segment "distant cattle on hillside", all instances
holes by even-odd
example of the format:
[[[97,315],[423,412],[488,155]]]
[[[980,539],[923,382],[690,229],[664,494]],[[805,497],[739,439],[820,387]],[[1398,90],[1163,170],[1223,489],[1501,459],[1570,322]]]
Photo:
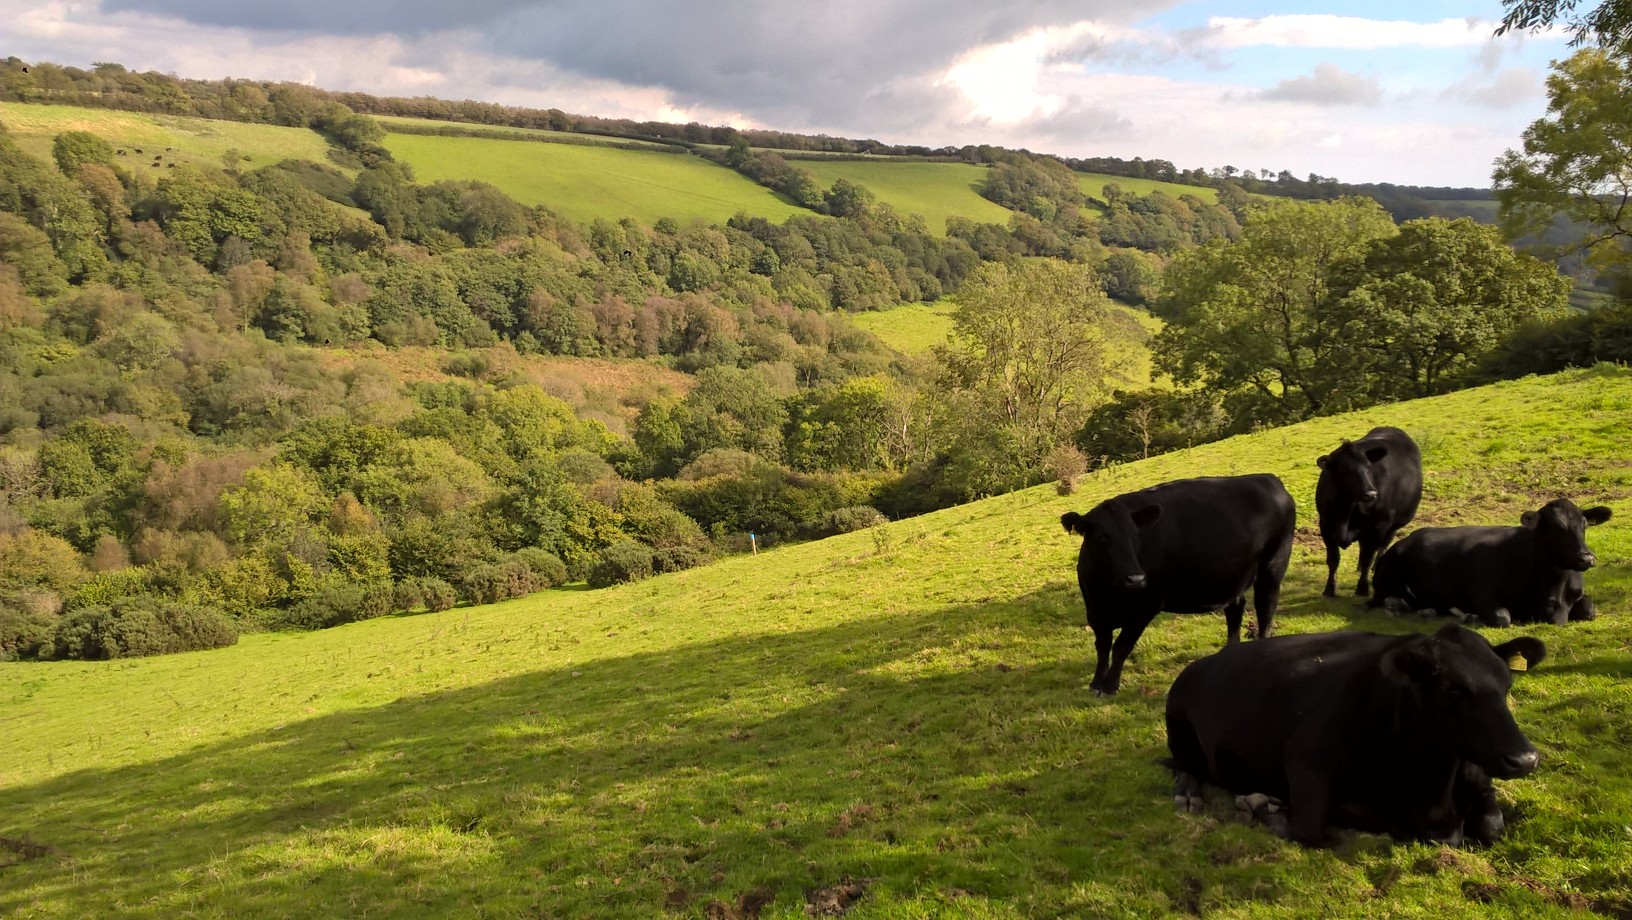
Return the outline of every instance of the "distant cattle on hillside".
[[[1249,588],[1252,592],[1259,636],[1270,636],[1283,577],[1287,570],[1295,525],[1295,504],[1279,479],[1271,474],[1189,479],[1159,485],[1106,500],[1084,515],[1069,511],[1060,518],[1065,530],[1083,536],[1078,562],[1078,581],[1096,648],[1096,668],[1090,687],[1097,696],[1117,693],[1125,658],[1158,612],[1193,613],[1224,610],[1230,644],[1238,641]]]
[[[1490,778],[1517,778],[1534,771],[1540,756],[1519,728],[1506,702],[1514,670],[1526,670],[1541,662],[1546,650],[1542,641],[1524,636],[1494,647],[1478,634],[1452,623],[1433,635],[1395,636],[1350,632],[1286,636],[1232,647],[1193,662],[1180,673],[1167,696],[1166,723],[1177,804],[1184,810],[1201,811],[1204,784],[1277,801],[1285,810],[1264,816],[1273,829],[1306,846],[1329,843],[1333,828],[1343,827],[1453,845],[1468,841],[1489,842],[1502,834],[1505,824]]]
[[[1344,441],[1338,448],[1316,460],[1320,470],[1315,496],[1320,531],[1326,550],[1328,577],[1323,594],[1329,597],[1336,595],[1336,575],[1342,550],[1359,541],[1357,595],[1367,595],[1375,555],[1389,545],[1397,531],[1414,518],[1422,495],[1422,472],[1419,448],[1404,430],[1392,427],[1376,427],[1358,441]]]
[[[1613,511],[1603,505],[1582,510],[1567,499],[1557,499],[1538,510],[1523,513],[1520,526],[1469,526],[1419,529],[1386,551],[1378,561],[1372,606],[1384,606],[1395,612],[1432,609],[1442,614],[1458,611],[1495,627],[1513,622],[1546,622],[1560,625],[1595,617],[1595,608],[1584,587],[1584,572],[1597,562],[1586,542],[1586,528],[1610,520]]]

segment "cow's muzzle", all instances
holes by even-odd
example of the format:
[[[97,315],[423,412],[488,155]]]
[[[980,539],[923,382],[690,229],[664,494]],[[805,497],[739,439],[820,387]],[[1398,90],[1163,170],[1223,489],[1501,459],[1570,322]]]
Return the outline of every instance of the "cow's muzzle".
[[[1578,555],[1575,561],[1573,568],[1578,571],[1585,571],[1593,567],[1596,563],[1596,557],[1592,552],[1588,551]]]
[[[1147,580],[1145,574],[1132,574],[1124,577],[1123,582],[1123,587],[1127,590],[1139,590],[1145,587]]]
[[[1517,778],[1527,775],[1535,770],[1539,762],[1539,754],[1536,750],[1532,749],[1523,753],[1504,755],[1490,773],[1497,778],[1508,779]]]

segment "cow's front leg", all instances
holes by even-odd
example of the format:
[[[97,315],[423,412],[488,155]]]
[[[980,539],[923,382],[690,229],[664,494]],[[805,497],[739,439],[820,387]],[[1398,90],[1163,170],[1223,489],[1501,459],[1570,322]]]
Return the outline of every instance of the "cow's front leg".
[[[1108,692],[1103,688],[1107,674],[1113,642],[1114,630],[1108,627],[1094,627],[1096,658],[1095,672],[1089,686],[1091,691],[1098,696],[1108,695],[1115,692],[1114,685]]]
[[[1336,597],[1336,574],[1340,564],[1341,552],[1336,542],[1326,542],[1326,560],[1328,571],[1328,577],[1323,592],[1323,596],[1330,597]]]
[[[1242,595],[1229,603],[1224,609],[1227,628],[1227,645],[1234,645],[1239,643],[1246,604],[1246,597]]]
[[[1462,766],[1453,789],[1453,801],[1458,813],[1462,818],[1461,830],[1464,839],[1487,845],[1499,838],[1505,830],[1505,822],[1490,779],[1479,767],[1470,763]]]
[[[1386,537],[1379,540],[1362,538],[1359,542],[1359,574],[1355,592],[1356,596],[1368,596],[1370,592],[1370,577],[1374,560],[1377,554],[1385,548],[1390,539]]]
[[[1119,690],[1121,673],[1125,662],[1132,649],[1155,614],[1138,616],[1122,628],[1113,645],[1109,669],[1101,681],[1098,691],[1101,695],[1113,695]]]
[[[1332,800],[1331,783],[1325,771],[1300,763],[1288,764],[1288,798],[1287,809],[1290,813],[1289,836],[1293,841],[1309,847],[1323,847],[1332,840],[1328,823]]]

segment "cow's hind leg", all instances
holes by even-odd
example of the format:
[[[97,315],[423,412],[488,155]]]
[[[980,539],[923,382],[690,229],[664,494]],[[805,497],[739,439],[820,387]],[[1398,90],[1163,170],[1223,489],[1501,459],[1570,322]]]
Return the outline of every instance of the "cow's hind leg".
[[[1205,771],[1208,760],[1192,726],[1181,708],[1168,710],[1166,718],[1168,745],[1171,756],[1164,762],[1174,773],[1174,805],[1179,812],[1199,813],[1204,809],[1203,780],[1196,773]]]
[[[1227,636],[1226,645],[1233,645],[1239,642],[1246,604],[1246,599],[1244,594],[1229,602],[1224,609],[1227,628]]]
[[[1255,638],[1264,639],[1273,636],[1274,624],[1282,583],[1289,566],[1293,534],[1289,524],[1279,545],[1275,546],[1268,556],[1262,558],[1253,583],[1253,595],[1257,634]]]
[[[1370,592],[1373,563],[1379,553],[1385,549],[1392,540],[1392,534],[1386,534],[1378,538],[1371,534],[1362,534],[1359,540],[1359,574],[1355,594],[1359,596],[1367,596]]]

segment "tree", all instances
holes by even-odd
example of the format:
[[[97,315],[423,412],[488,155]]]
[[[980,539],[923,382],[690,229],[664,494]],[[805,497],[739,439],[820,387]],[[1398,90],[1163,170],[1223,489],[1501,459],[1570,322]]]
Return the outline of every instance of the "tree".
[[[1605,0],[1590,12],[1575,13],[1580,0],[1502,0],[1507,11],[1494,34],[1501,35],[1514,30],[1538,31],[1564,20],[1563,26],[1573,33],[1570,45],[1579,46],[1590,39],[1605,47],[1626,45],[1632,38],[1632,4],[1619,0]]]
[[[1356,336],[1373,353],[1363,387],[1380,399],[1422,397],[1451,390],[1458,376],[1471,369],[1526,320],[1564,308],[1571,283],[1551,265],[1513,250],[1501,240],[1498,229],[1466,219],[1427,218],[1403,223],[1398,235],[1376,242],[1365,259],[1361,280],[1333,310],[1346,315],[1343,336]]]
[[[1602,265],[1628,261],[1627,245],[1632,239],[1632,69],[1624,55],[1588,48],[1559,63],[1548,81],[1548,115],[1532,123],[1524,132],[1522,153],[1510,149],[1498,159],[1493,183],[1501,208],[1503,230],[1511,238],[1545,230],[1560,218],[1586,223],[1593,231],[1571,247]]]
[[[1207,245],[1180,253],[1169,268],[1154,311],[1170,323],[1154,340],[1158,365],[1182,384],[1197,383],[1232,394],[1237,424],[1292,421],[1342,409],[1352,402],[1360,352],[1355,338],[1342,336],[1329,309],[1333,292],[1353,273],[1373,243],[1397,232],[1389,215],[1371,199],[1347,198],[1328,203],[1284,202],[1254,212],[1237,243],[1215,239]]]
[[[1013,431],[1021,454],[1038,461],[1058,439],[1076,428],[1084,413],[1105,396],[1107,381],[1118,365],[1106,330],[1110,304],[1088,267],[1055,260],[1036,260],[1013,264],[987,263],[966,278],[953,315],[954,331],[951,343],[943,351],[955,389],[973,398],[980,425],[994,425]]]

